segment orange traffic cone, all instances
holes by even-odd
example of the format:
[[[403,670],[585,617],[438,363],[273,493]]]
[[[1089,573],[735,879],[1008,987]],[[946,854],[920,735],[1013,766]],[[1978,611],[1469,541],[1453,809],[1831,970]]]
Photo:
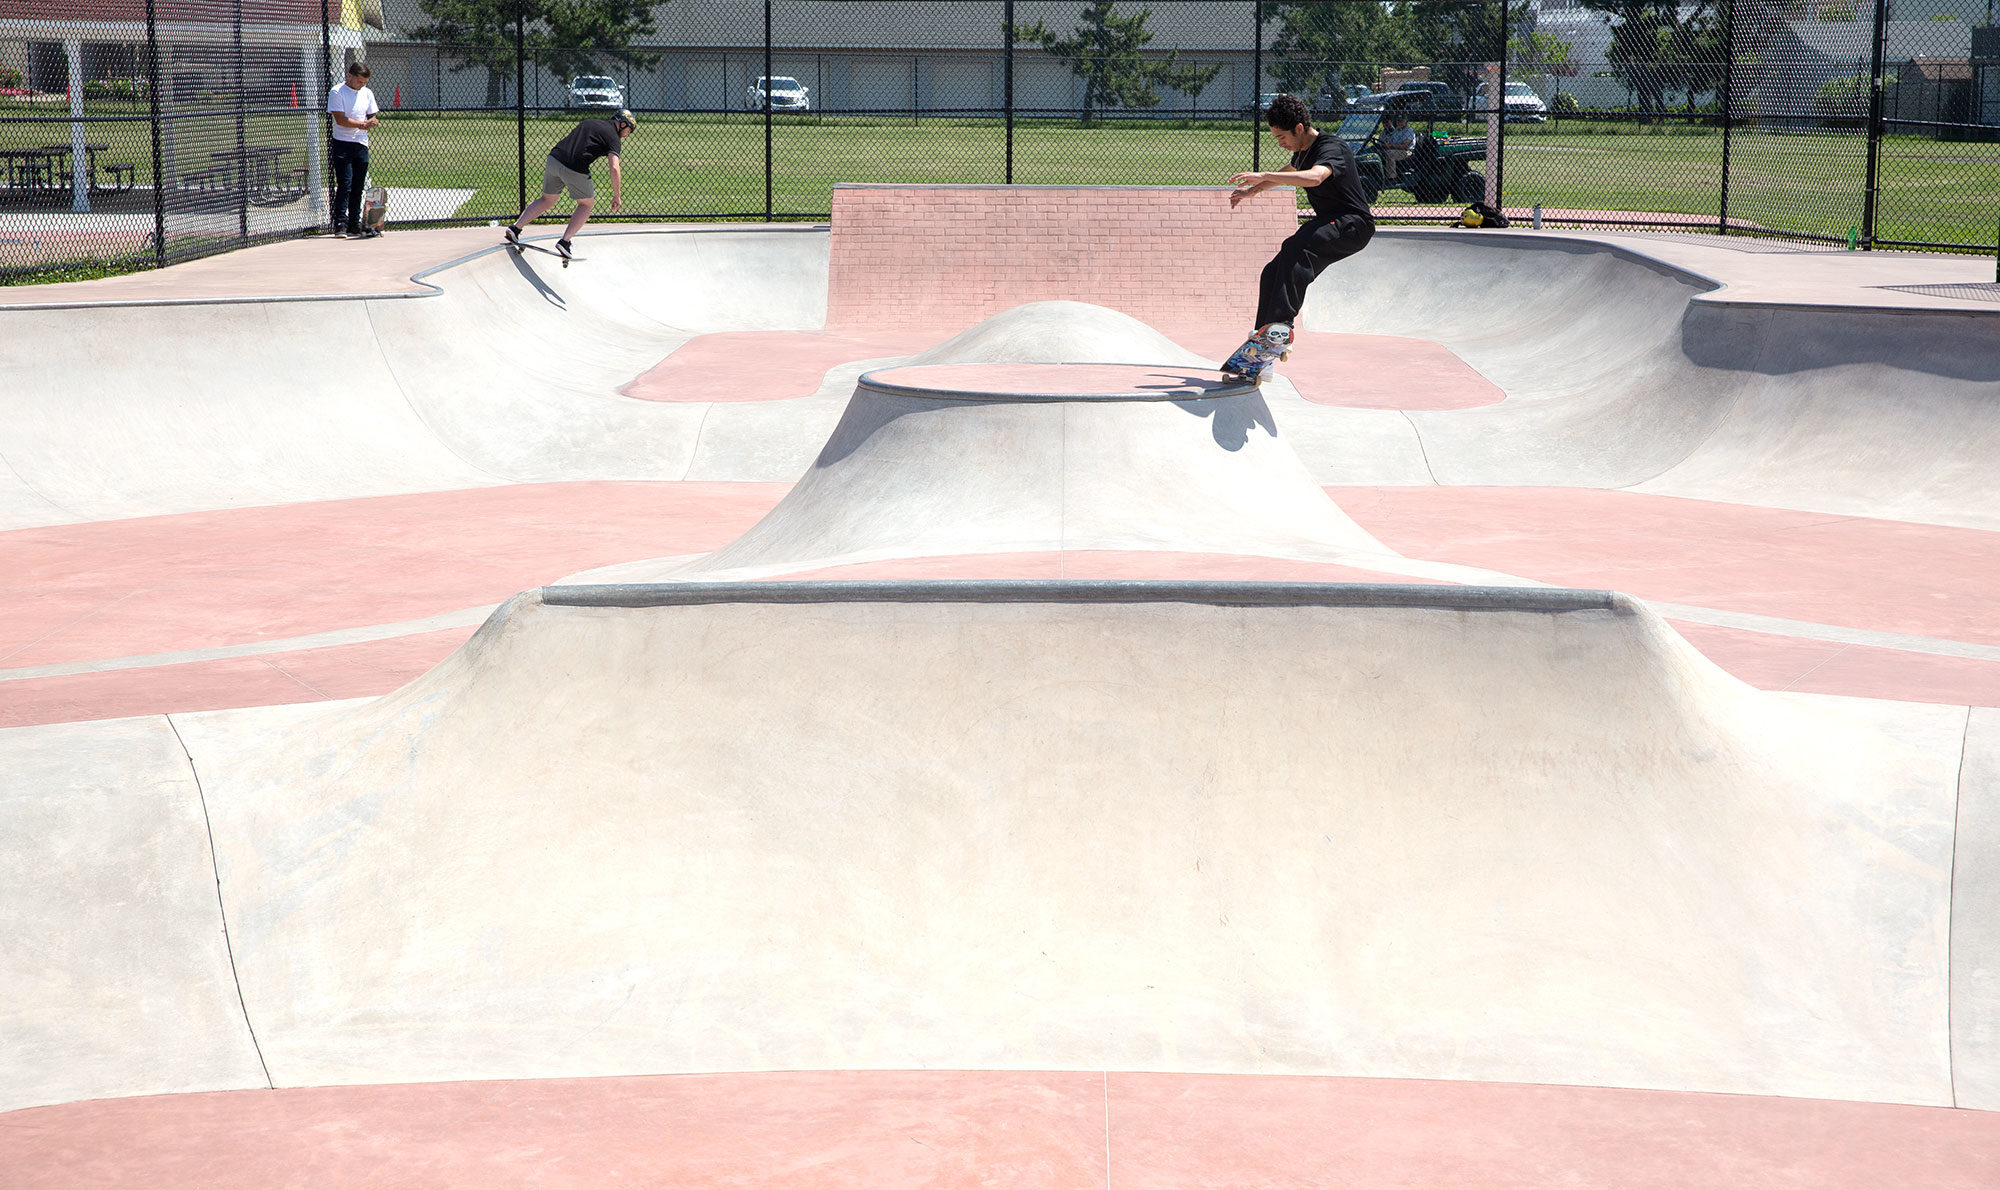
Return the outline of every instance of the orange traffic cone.
[[[392,101],[392,107],[400,109],[400,85],[395,85]]]
[[[290,105],[295,108],[298,106],[298,100],[296,83],[291,84]]]

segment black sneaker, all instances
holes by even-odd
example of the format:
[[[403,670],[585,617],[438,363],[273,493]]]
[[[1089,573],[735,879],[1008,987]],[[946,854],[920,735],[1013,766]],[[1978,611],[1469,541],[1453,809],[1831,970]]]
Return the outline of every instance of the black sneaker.
[[[573,254],[572,241],[565,239],[557,240],[557,249],[561,256],[566,260],[573,259]]]
[[[517,225],[508,225],[503,232],[504,239],[510,245],[518,245],[522,229]]]

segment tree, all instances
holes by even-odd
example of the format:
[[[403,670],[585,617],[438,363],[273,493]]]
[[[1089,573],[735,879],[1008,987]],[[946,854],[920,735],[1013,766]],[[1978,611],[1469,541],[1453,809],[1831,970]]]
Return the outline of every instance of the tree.
[[[630,66],[650,66],[659,56],[630,52],[633,39],[654,32],[650,5],[636,0],[420,0],[420,6],[433,23],[411,30],[412,39],[437,42],[440,55],[452,60],[454,72],[483,67],[487,78],[486,106],[497,107],[504,105],[506,80],[513,75],[517,63],[515,24],[517,18],[527,24],[522,39],[531,61],[540,63],[559,76],[595,71],[601,55],[615,52]]]
[[[1377,3],[1334,2],[1330,0],[1296,0],[1266,6],[1266,13],[1279,24],[1271,45],[1275,56],[1268,69],[1280,87],[1310,101],[1315,95],[1341,88],[1350,69],[1369,79],[1378,78],[1382,67],[1411,61],[1418,58],[1408,6]]]
[[[1154,37],[1145,27],[1152,10],[1146,7],[1130,17],[1118,15],[1114,0],[1091,0],[1079,15],[1079,25],[1070,37],[1059,37],[1041,22],[1012,29],[1015,41],[1038,44],[1084,82],[1083,123],[1090,124],[1097,108],[1147,109],[1160,104],[1159,85],[1196,95],[1212,81],[1221,67],[1181,67],[1177,51],[1170,51],[1162,58],[1146,58],[1141,51]]]
[[[1715,0],[1694,0],[1689,4],[1670,0],[1583,0],[1584,6],[1613,18],[1611,43],[1606,55],[1613,74],[1625,83],[1641,113],[1662,114],[1668,110],[1667,94],[1679,90],[1689,94],[1720,89],[1723,79],[1725,26]]]

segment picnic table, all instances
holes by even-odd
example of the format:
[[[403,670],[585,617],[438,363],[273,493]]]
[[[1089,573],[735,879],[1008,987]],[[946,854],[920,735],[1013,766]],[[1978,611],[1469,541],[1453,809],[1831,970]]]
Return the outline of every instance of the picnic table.
[[[281,204],[300,197],[305,191],[304,168],[284,170],[283,158],[293,150],[290,146],[251,145],[241,149],[214,150],[210,155],[215,164],[205,170],[187,176],[182,180],[187,186],[203,189],[241,189],[253,205]]]
[[[0,149],[0,172],[8,192],[33,198],[51,198],[70,191],[73,185],[74,147],[68,143],[25,148]],[[108,151],[108,145],[84,145],[86,186],[93,193],[119,192],[132,189],[136,183],[136,166],[128,163],[110,164],[100,167],[113,179],[110,185],[100,184],[98,154]]]

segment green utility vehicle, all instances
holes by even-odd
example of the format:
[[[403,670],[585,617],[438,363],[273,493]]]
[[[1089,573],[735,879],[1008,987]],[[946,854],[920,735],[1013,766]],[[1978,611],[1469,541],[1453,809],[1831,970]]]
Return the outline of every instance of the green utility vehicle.
[[[1365,110],[1349,112],[1336,131],[1354,153],[1363,191],[1372,205],[1385,190],[1406,190],[1419,203],[1459,202],[1468,204],[1485,198],[1485,177],[1470,166],[1486,159],[1486,142],[1484,137],[1417,134],[1411,155],[1402,161],[1395,177],[1391,178],[1386,170],[1380,140],[1383,112]]]

